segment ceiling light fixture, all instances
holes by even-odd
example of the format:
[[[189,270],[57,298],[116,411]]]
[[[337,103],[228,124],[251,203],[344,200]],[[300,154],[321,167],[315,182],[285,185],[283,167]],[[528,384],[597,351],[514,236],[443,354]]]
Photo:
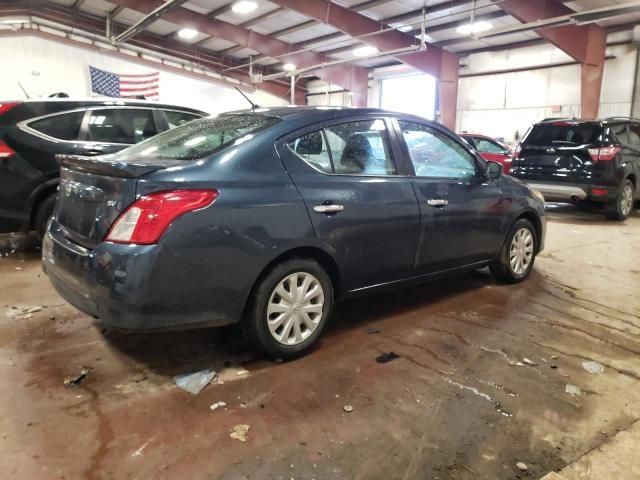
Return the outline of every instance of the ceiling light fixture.
[[[199,33],[198,31],[190,28],[183,28],[177,32],[178,36],[183,39],[188,40],[195,38]]]
[[[379,53],[378,49],[374,47],[370,46],[364,46],[356,48],[353,51],[353,55],[357,57],[365,57],[374,55],[378,53]]]
[[[468,35],[483,32],[492,29],[492,24],[488,22],[484,21],[479,21],[473,23],[465,24],[460,26],[456,29],[459,34],[464,35]]]
[[[232,6],[232,11],[239,14],[247,14],[257,9],[258,4],[254,1],[248,0],[241,0],[236,2]]]
[[[284,71],[288,72],[292,72],[296,70],[296,65],[292,63],[285,63],[282,68],[283,68]]]

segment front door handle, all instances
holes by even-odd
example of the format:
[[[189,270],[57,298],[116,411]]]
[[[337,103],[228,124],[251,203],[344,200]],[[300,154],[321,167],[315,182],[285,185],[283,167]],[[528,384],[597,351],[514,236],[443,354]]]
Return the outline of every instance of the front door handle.
[[[317,205],[313,207],[313,210],[318,213],[335,213],[340,212],[344,210],[344,206],[342,205],[333,204],[329,204],[327,205]]]
[[[427,204],[430,206],[438,207],[439,206],[444,206],[448,205],[448,200],[444,199],[431,199],[427,201]]]

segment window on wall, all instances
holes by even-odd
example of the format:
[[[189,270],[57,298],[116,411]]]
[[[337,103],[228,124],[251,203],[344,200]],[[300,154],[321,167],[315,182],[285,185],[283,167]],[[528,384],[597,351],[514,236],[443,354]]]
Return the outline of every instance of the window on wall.
[[[431,120],[435,119],[436,95],[436,82],[435,78],[429,75],[413,75],[391,78],[382,80],[381,91],[381,101],[380,106],[385,109],[418,115]]]

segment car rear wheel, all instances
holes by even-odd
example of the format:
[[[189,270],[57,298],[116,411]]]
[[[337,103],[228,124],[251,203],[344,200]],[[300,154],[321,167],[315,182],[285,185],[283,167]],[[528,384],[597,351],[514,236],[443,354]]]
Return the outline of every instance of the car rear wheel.
[[[516,283],[525,279],[530,273],[533,267],[537,250],[537,240],[534,228],[530,221],[523,219],[519,219],[514,224],[508,234],[506,240],[498,257],[494,260],[490,266],[491,273],[498,280],[510,283]]]
[[[273,268],[260,282],[254,292],[248,314],[244,321],[245,332],[254,346],[272,358],[288,359],[300,356],[307,352],[318,339],[326,326],[333,302],[333,288],[330,278],[322,267],[316,261],[309,259],[296,258],[287,260]]]
[[[607,213],[607,217],[612,220],[623,221],[627,219],[632,214],[634,207],[634,186],[630,179],[624,179],[617,198],[611,208]]]
[[[39,239],[43,239],[48,222],[53,215],[57,197],[57,192],[44,198],[44,199],[38,206],[34,218],[34,227]]]

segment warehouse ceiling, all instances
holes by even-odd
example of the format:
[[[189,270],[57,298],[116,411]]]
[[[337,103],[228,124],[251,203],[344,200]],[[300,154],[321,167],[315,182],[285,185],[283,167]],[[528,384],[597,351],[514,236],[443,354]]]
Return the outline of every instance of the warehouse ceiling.
[[[144,42],[145,48],[197,61],[207,61],[206,68],[217,68],[229,75],[247,75],[259,70],[266,75],[281,72],[287,61],[284,55],[268,55],[270,50],[259,47],[273,41],[290,52],[314,53],[323,62],[343,61],[366,69],[399,62],[397,57],[378,51],[373,55],[365,50],[363,57],[356,56],[358,47],[366,46],[368,37],[355,38],[351,32],[343,31],[301,13],[305,8],[292,9],[282,6],[283,2],[222,0],[170,0],[165,3],[166,10],[142,23],[142,28],[126,41],[132,44]],[[544,42],[533,28],[480,38],[485,33],[521,24],[518,20],[503,11],[498,0],[336,0],[332,2],[379,23],[380,29],[394,28],[410,36],[417,47],[421,40],[461,55],[482,50],[492,50]],[[118,35],[144,18],[164,2],[157,0],[41,0],[35,1],[4,1],[0,6],[0,28],[29,28],[29,23],[1,22],[26,14],[29,22],[44,20],[49,27],[58,24],[104,35],[104,31],[96,31],[98,22],[105,24],[110,17],[112,24],[112,35]],[[630,41],[634,24],[640,23],[640,13],[633,12],[598,21],[599,25],[616,34],[615,40],[620,42]],[[555,0],[578,12],[583,12],[626,4],[637,5],[637,0],[581,0],[567,1]],[[238,42],[238,38],[245,39],[256,34],[267,35],[268,42]],[[463,30],[473,21],[474,25],[481,25],[480,32],[470,33]],[[273,79],[275,83],[287,84],[283,79]]]

